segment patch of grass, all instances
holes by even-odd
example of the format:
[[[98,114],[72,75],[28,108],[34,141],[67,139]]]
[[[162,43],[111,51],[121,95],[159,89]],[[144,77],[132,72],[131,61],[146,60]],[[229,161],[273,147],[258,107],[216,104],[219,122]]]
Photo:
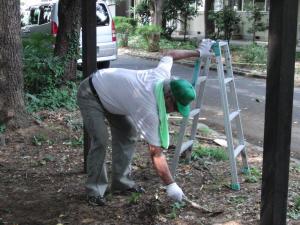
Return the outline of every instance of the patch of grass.
[[[192,160],[196,160],[200,158],[209,158],[214,159],[218,161],[223,161],[228,160],[228,156],[224,148],[220,147],[203,146],[199,146],[197,149],[192,152]]]
[[[141,197],[141,193],[134,193],[136,192],[132,193],[130,197],[129,198],[129,204],[137,204],[139,200]]]

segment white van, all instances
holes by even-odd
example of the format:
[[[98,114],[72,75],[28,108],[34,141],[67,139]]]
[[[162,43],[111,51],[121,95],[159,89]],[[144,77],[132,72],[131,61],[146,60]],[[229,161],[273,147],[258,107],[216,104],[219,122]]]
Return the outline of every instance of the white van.
[[[109,68],[111,60],[117,60],[117,45],[115,27],[110,10],[106,3],[103,1],[97,1],[96,5],[97,25],[96,31],[97,36],[96,40],[97,50],[97,65],[98,69],[105,68]],[[54,1],[49,3],[43,3],[35,5],[30,6],[21,12],[22,16],[21,23],[21,36],[25,37],[34,32],[50,33],[55,36],[57,35],[59,25],[58,16],[58,1]],[[80,33],[80,41],[79,39],[80,50],[82,47],[82,33]],[[81,66],[82,62],[82,58],[78,60],[78,65]]]

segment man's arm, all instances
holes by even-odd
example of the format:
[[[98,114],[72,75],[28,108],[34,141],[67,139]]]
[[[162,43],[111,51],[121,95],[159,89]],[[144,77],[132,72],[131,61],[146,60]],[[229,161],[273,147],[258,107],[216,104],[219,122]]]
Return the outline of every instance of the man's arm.
[[[166,186],[166,191],[168,196],[172,199],[176,201],[180,201],[184,198],[184,194],[181,188],[174,181],[172,177],[165,157],[163,153],[161,148],[151,145],[149,145],[149,149],[154,166],[158,174]]]
[[[169,56],[173,57],[174,60],[178,60],[192,57],[199,57],[199,51],[195,50],[168,50],[164,52],[163,53],[164,56]]]
[[[210,48],[211,50],[211,47],[215,42],[210,39],[203,39],[196,50],[168,50],[163,53],[164,56],[171,56],[175,60],[183,59],[193,57],[199,57],[199,56],[203,57],[207,57],[211,55]]]
[[[149,143],[149,149],[152,161],[154,165],[154,167],[160,178],[161,178],[165,185],[168,185],[174,182],[174,181],[171,174],[165,157],[161,148],[156,146],[150,145]]]

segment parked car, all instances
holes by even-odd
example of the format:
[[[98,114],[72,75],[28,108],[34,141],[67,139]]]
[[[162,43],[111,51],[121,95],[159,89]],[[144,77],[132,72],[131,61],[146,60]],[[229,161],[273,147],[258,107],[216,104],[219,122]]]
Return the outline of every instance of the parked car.
[[[97,26],[96,31],[97,39],[96,37],[97,53],[97,65],[98,69],[104,68],[108,68],[110,65],[110,61],[117,59],[117,45],[115,27],[110,10],[106,3],[103,1],[97,1],[96,6]],[[58,14],[58,1],[54,1],[49,3],[43,3],[29,6],[21,12],[21,36],[26,37],[35,32],[39,32],[48,33],[56,36],[58,32],[59,25]],[[80,32],[80,36],[79,45],[81,51],[82,45],[82,32]],[[81,67],[82,61],[81,57],[77,62],[80,68]]]

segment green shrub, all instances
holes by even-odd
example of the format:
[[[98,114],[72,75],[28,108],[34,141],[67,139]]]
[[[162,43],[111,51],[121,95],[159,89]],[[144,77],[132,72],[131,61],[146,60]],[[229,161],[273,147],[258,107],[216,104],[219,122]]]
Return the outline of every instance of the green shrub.
[[[159,49],[159,36],[162,30],[160,26],[154,25],[143,25],[145,26],[141,26],[137,27],[137,31],[136,29],[137,34],[141,35],[146,42],[148,47],[148,51],[158,51]]]
[[[252,34],[252,41],[254,42],[256,37],[256,33],[259,31],[265,31],[267,28],[266,22],[265,24],[262,19],[262,14],[260,8],[256,7],[257,6],[252,6],[250,12],[251,13],[247,16],[248,18],[248,20],[251,26],[250,27],[247,31],[248,32]]]
[[[127,47],[128,45],[128,36],[134,32],[134,27],[137,25],[131,21],[135,21],[133,19],[125,17],[115,17],[115,26],[118,38],[117,40],[118,40],[119,45],[123,47]],[[134,24],[136,25],[133,25]]]
[[[60,108],[65,108],[70,111],[75,109],[77,108],[76,97],[77,91],[77,87],[76,83],[72,82],[71,82],[67,84],[67,85],[60,88],[49,88],[45,90],[36,96],[31,94],[26,93],[26,106],[28,111],[31,112],[35,112],[44,109],[56,110]]]
[[[217,29],[217,31],[214,37],[212,38],[217,39],[224,39],[228,41],[231,39],[233,32],[237,30],[238,29],[238,25],[240,21],[241,20],[236,11],[234,11],[231,7],[227,6],[224,7],[224,8],[216,12],[212,11],[209,14],[209,19],[215,21],[215,25]]]
[[[24,74],[24,81],[25,91],[34,94],[40,93],[44,90],[53,87],[57,87],[62,81],[61,77],[62,77],[64,66],[63,60],[57,57],[53,57],[53,46],[54,40],[52,36],[47,34],[39,33],[34,33],[29,37],[23,39],[23,62],[24,66],[23,70]]]
[[[147,41],[148,41],[151,35],[155,34],[159,34],[161,31],[161,27],[160,27],[156,25],[145,25],[143,26],[138,26],[136,32],[140,35]]]
[[[249,45],[242,48],[241,47],[240,58],[241,62],[249,63],[266,64],[267,62],[267,49],[265,46],[261,46],[254,43],[254,44]]]
[[[128,23],[134,28],[136,28],[137,24],[137,20],[136,20],[132,18],[119,16],[115,16],[117,17],[114,17],[114,21],[116,26],[121,23]]]
[[[147,41],[140,37],[142,36],[139,35],[133,35],[133,37],[132,35],[128,41],[128,44],[130,48],[137,49],[141,49],[146,50],[148,47]]]

